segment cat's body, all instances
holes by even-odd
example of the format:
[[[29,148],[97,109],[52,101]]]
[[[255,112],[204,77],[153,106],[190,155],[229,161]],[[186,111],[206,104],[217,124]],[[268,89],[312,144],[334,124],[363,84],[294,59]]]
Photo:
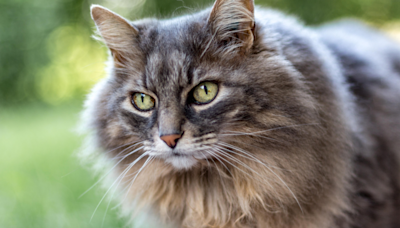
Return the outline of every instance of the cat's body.
[[[336,24],[313,30],[305,28],[296,21],[275,11],[256,9],[253,16],[253,3],[249,0],[218,0],[212,9],[196,14],[164,21],[144,20],[131,24],[109,11],[97,6],[92,8],[92,14],[100,33],[114,55],[109,77],[98,84],[88,99],[85,120],[94,133],[95,145],[106,152],[94,155],[115,158],[117,179],[113,182],[126,192],[122,197],[126,207],[146,208],[174,227],[279,228],[400,227],[400,201],[399,185],[400,123],[400,48],[374,31],[357,24],[343,25]],[[204,93],[205,103],[198,97],[205,85],[217,89],[212,99],[207,99],[211,90]]]
[[[362,129],[353,141],[354,145],[353,160],[352,164],[355,175],[352,182],[353,190],[352,202],[357,213],[351,217],[356,221],[352,227],[400,227],[400,192],[399,185],[400,177],[399,173],[400,137],[400,50],[399,46],[374,30],[370,29],[359,24],[350,22],[346,23],[342,22],[322,29],[321,36],[323,40],[340,61],[346,80],[355,99],[356,109],[358,122]]]

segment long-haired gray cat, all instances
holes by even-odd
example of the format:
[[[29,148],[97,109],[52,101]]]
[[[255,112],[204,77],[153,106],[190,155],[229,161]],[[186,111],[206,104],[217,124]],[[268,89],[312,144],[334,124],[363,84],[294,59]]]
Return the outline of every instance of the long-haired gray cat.
[[[399,157],[400,153],[400,47],[374,30],[354,22],[342,22],[315,29],[306,28],[294,19],[278,12],[254,7],[252,0],[216,0],[214,6],[198,13],[165,20],[148,19],[131,22],[100,6],[92,6],[91,12],[98,31],[111,53],[109,75],[95,86],[87,101],[84,120],[94,140],[90,143],[97,148],[97,152],[87,151],[95,157],[112,162],[114,176],[109,189],[117,188],[124,207],[133,209],[131,218],[138,212],[149,211],[164,223],[173,227],[198,228],[324,228],[370,227],[389,228],[400,227]]]

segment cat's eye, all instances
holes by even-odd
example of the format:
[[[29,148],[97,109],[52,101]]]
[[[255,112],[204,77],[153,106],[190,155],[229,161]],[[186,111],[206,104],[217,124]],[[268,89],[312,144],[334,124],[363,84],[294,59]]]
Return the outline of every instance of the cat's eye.
[[[146,94],[142,93],[134,93],[132,97],[132,102],[135,108],[141,111],[149,111],[155,107],[155,99],[150,96]]]
[[[205,104],[209,103],[214,100],[218,92],[218,85],[212,82],[203,82],[194,88],[193,93],[193,97],[196,103],[199,104]]]

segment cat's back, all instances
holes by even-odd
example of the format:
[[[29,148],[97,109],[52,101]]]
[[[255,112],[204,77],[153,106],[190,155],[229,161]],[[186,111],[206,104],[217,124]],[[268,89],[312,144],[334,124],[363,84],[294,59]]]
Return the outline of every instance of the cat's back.
[[[358,22],[352,21],[341,21],[318,29],[322,40],[331,50],[338,59],[350,90],[355,99],[357,120],[362,128],[356,137],[355,144],[354,170],[356,177],[353,184],[355,189],[354,198],[358,215],[356,222],[356,227],[399,227],[400,202],[399,173],[400,142],[399,138],[400,134],[400,45],[391,40],[381,33]]]
[[[323,42],[332,50],[334,54],[338,56],[341,63],[344,69],[344,73],[349,77],[350,76],[359,77],[356,75],[364,74],[364,79],[387,80],[391,80],[394,76],[397,81],[400,76],[400,44],[392,40],[379,31],[360,22],[353,20],[343,20],[338,22],[326,25],[316,30],[321,36]]]
[[[358,120],[361,126],[365,126],[364,132],[375,137],[383,138],[384,141],[391,140],[384,143],[396,153],[400,153],[400,144],[397,139],[400,134],[400,48],[400,44],[390,39],[380,32],[361,23],[356,21],[345,20],[325,26],[318,30],[322,40],[334,54],[338,60],[341,67],[350,91],[354,95],[357,108]]]

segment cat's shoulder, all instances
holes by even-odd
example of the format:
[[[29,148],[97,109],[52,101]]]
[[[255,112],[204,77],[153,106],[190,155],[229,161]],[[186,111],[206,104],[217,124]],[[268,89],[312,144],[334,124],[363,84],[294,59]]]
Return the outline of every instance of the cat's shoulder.
[[[337,56],[340,61],[347,79],[350,83],[354,84],[353,87],[362,85],[365,89],[370,88],[384,88],[385,92],[394,90],[393,86],[399,84],[400,64],[400,45],[385,34],[377,29],[367,25],[359,21],[346,19],[324,25],[316,30],[321,38],[322,42],[330,48],[333,53]],[[355,94],[359,96],[360,94]]]

